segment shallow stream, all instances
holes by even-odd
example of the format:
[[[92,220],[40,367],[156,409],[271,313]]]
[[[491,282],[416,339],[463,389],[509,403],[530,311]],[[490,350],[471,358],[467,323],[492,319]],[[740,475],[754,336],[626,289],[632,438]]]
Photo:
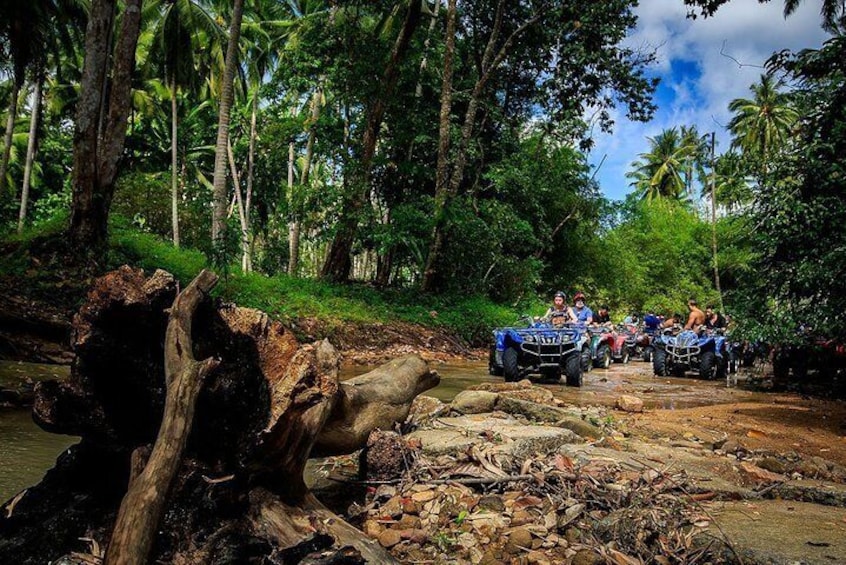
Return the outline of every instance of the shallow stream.
[[[726,386],[725,382],[703,381],[693,378],[654,378],[651,373],[651,366],[638,360],[626,365],[614,365],[608,370],[595,369],[586,375],[584,387],[576,389],[557,384],[545,383],[559,398],[570,404],[612,406],[619,394],[633,394],[643,399],[647,408],[674,409],[730,402],[752,402],[764,398],[761,394]],[[34,424],[29,410],[0,408],[0,502],[7,500],[23,489],[38,482],[46,471],[52,467],[57,456],[77,441],[77,438],[47,433]],[[441,375],[441,383],[427,394],[448,402],[459,392],[480,382],[501,382],[501,378],[489,376],[485,362],[476,361],[433,363],[432,367]],[[12,386],[23,378],[38,380],[65,377],[68,373],[68,367],[0,361],[0,386]],[[375,368],[371,366],[343,366],[340,378],[345,379],[362,374]]]

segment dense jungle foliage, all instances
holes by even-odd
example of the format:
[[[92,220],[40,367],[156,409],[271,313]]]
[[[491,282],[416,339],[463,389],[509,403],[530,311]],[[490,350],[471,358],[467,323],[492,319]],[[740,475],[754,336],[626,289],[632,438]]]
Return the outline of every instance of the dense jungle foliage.
[[[633,0],[588,3],[569,0],[500,1],[126,0],[4,2],[0,11],[0,123],[7,125],[0,174],[0,221],[6,239],[60,225],[85,261],[105,264],[125,255],[129,240],[156,237],[173,247],[196,251],[196,264],[288,281],[359,283],[412,298],[418,290],[447,307],[455,297],[472,297],[504,317],[537,305],[555,290],[584,291],[593,305],[608,303],[617,318],[631,311],[681,312],[688,296],[723,307],[749,335],[788,338],[802,321],[833,337],[846,337],[846,231],[846,180],[843,162],[846,146],[844,2],[823,2],[823,25],[832,37],[820,50],[776,53],[747,97],[731,102],[730,147],[716,147],[711,134],[682,123],[648,140],[630,172],[631,194],[621,203],[604,198],[586,157],[592,130],[612,130],[611,109],[621,108],[631,120],[649,120],[656,81],[647,72],[655,54],[626,47],[623,40],[636,24]],[[725,1],[684,0],[694,14],[711,14]]]

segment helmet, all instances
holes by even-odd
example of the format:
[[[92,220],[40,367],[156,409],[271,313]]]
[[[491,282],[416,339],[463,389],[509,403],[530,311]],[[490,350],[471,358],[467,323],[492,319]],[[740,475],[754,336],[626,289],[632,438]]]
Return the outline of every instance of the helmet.
[[[585,295],[581,292],[577,292],[574,296],[574,301],[582,300],[583,302],[585,299]]]
[[[556,291],[554,295],[554,298],[560,297],[566,300],[567,297],[565,292],[558,290],[560,291]]]

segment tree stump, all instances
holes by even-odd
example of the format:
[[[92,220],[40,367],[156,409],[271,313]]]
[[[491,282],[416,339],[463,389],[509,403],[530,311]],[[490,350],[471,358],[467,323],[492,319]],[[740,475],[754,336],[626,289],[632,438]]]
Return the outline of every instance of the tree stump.
[[[77,356],[67,382],[38,384],[33,414],[36,422],[48,431],[82,436],[82,442],[65,453],[43,482],[18,499],[10,517],[0,513],[0,562],[46,562],[68,552],[86,550],[79,537],[93,538],[105,547],[110,539],[108,563],[146,562],[144,556],[127,555],[127,534],[142,521],[150,534],[148,562],[209,563],[260,563],[325,560],[329,556],[349,562],[391,562],[390,554],[320,504],[307,488],[302,473],[309,456],[351,453],[363,447],[373,428],[389,429],[406,418],[413,397],[437,384],[439,377],[415,356],[394,361],[367,375],[341,383],[338,379],[339,353],[327,342],[301,345],[289,330],[257,310],[216,303],[207,294],[210,273],[199,278],[179,296],[174,278],[161,270],[146,278],[141,270],[123,267],[97,280],[73,323],[73,347]],[[173,384],[182,379],[193,384],[188,395]],[[186,400],[195,395],[194,417]],[[118,512],[123,496],[126,510]]]

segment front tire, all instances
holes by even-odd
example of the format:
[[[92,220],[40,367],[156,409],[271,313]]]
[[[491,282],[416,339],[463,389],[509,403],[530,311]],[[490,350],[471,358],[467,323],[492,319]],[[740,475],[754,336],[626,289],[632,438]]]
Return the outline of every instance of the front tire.
[[[594,361],[594,366],[598,368],[608,369],[611,365],[612,355],[610,347],[606,344],[601,344],[597,350],[597,355]]]
[[[628,346],[624,345],[622,349],[621,356],[619,362],[625,365],[629,363],[630,359],[630,352]]]
[[[583,376],[581,355],[575,353],[570,355],[565,359],[564,369],[564,373],[566,377],[566,385],[574,387],[581,387],[583,383]]]
[[[669,373],[666,362],[666,352],[661,349],[655,349],[652,356],[653,371],[656,376],[663,377],[668,376]]]
[[[512,346],[505,349],[502,356],[503,366],[503,375],[506,382],[514,382],[519,380],[519,353],[515,347]]]
[[[582,350],[579,356],[581,368],[583,373],[589,373],[593,366],[590,347],[587,344]]]
[[[713,380],[717,374],[717,359],[716,354],[712,351],[706,351],[700,355],[700,364],[699,371],[700,377],[709,380]]]
[[[642,360],[647,363],[652,361],[655,349],[651,346],[646,346],[648,347],[644,347],[641,356]]]

